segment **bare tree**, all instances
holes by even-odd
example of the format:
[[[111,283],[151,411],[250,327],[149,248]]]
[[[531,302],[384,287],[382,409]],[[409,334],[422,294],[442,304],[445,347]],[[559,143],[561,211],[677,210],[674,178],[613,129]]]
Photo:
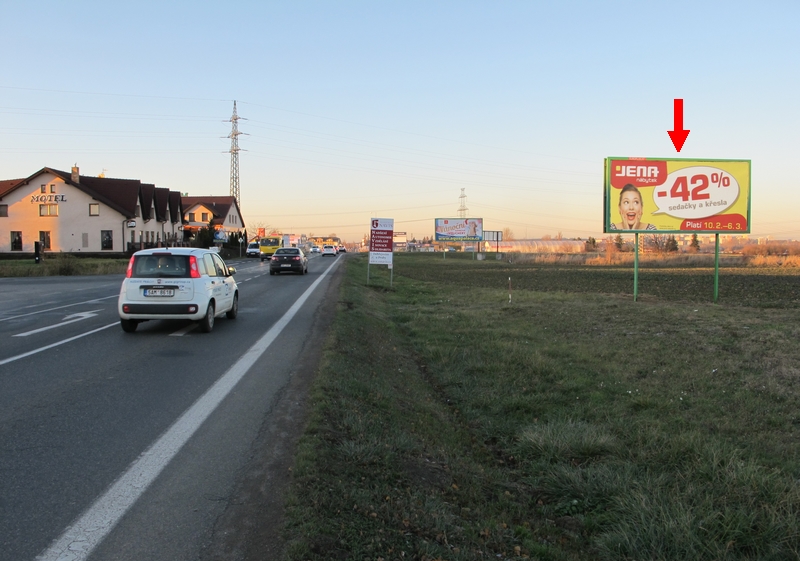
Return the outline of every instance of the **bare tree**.
[[[506,241],[513,241],[515,238],[513,231],[508,227],[505,227],[502,232],[503,240]]]
[[[669,236],[662,234],[653,234],[651,235],[645,235],[643,246],[652,250],[658,253],[666,253],[668,249]]]

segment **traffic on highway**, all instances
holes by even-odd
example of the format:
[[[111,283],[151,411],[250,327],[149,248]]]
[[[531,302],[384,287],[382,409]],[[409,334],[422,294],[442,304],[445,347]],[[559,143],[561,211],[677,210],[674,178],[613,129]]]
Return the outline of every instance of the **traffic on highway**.
[[[218,312],[212,333],[206,333],[208,318],[137,321],[135,333],[126,333],[125,313],[119,310],[130,279],[125,275],[0,279],[0,480],[0,561],[84,559],[160,560],[199,559],[201,551],[214,541],[215,525],[260,434],[280,400],[302,356],[317,313],[326,302],[341,258],[321,259],[319,254],[308,254],[307,275],[270,275],[270,263],[243,257],[223,264],[235,271],[236,311],[231,318],[232,303]],[[153,291],[149,301],[169,299],[163,285],[152,278],[133,292]]]

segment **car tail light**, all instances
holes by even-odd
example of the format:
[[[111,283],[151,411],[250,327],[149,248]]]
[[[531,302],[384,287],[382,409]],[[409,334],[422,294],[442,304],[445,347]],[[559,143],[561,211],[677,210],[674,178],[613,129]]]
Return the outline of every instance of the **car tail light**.
[[[197,260],[194,255],[189,255],[190,278],[201,278],[201,275],[198,269]]]
[[[273,261],[277,261],[280,259],[276,256],[272,256],[271,259]]]
[[[129,261],[126,273],[126,278],[131,278],[133,273],[134,256],[131,256],[130,260]]]
[[[300,257],[298,256],[296,256],[292,258],[292,260],[297,261],[301,260],[300,259]]]

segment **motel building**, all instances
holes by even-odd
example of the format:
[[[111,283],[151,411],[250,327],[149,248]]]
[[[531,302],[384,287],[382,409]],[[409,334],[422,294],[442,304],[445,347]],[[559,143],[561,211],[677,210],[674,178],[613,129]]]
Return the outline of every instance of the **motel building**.
[[[121,254],[147,247],[160,247],[182,244],[184,239],[182,218],[183,212],[181,193],[136,180],[83,176],[76,165],[69,173],[46,167],[23,179],[0,180],[0,258],[12,258],[18,256],[33,256],[36,241],[42,251],[101,255],[106,254]]]

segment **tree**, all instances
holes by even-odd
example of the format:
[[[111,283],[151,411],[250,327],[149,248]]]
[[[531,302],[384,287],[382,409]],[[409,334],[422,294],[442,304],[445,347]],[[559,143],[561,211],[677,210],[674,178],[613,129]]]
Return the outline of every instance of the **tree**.
[[[693,233],[690,245],[691,252],[692,251],[696,253],[700,251],[700,244],[699,239],[697,233]]]
[[[660,253],[664,253],[668,251],[667,246],[669,239],[668,235],[658,234],[653,234],[644,236],[644,246],[649,248],[653,251]]]
[[[670,235],[668,239],[666,244],[666,248],[665,248],[667,252],[677,252],[679,248],[676,239],[674,235]]]
[[[587,241],[585,243],[586,251],[596,251],[597,249],[597,242],[595,238],[591,237],[589,237]]]
[[[195,247],[206,248],[213,246],[214,242],[214,230],[213,226],[210,221],[209,224],[203,228],[199,229],[195,237]]]
[[[624,246],[624,242],[622,237],[621,234],[617,234],[617,235],[614,239],[614,245],[618,251],[622,251],[622,250]]]
[[[503,240],[506,241],[512,241],[515,239],[513,231],[508,227],[505,227],[502,232]]]

